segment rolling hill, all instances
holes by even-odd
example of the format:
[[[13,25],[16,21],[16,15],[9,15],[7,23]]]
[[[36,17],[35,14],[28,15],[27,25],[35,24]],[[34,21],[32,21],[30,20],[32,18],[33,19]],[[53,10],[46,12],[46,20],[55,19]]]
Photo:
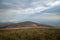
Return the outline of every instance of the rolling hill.
[[[3,28],[16,28],[27,27],[53,27],[53,26],[41,24],[29,21],[24,21],[26,22],[22,22],[14,24],[4,26]]]

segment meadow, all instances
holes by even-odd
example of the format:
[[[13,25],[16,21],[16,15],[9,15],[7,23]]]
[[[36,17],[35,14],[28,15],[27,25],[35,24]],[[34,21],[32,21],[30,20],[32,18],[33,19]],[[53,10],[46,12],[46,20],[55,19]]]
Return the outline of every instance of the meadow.
[[[47,28],[31,28],[29,29],[20,29],[8,30],[0,30],[0,40],[60,40],[60,29],[57,29],[53,28],[55,29]]]

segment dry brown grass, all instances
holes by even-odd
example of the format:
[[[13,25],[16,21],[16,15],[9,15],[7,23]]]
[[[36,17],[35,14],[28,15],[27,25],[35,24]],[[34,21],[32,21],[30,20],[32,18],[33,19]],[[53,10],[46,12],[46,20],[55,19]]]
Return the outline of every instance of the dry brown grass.
[[[11,30],[13,29],[7,30],[0,30],[0,40],[60,40],[60,29],[48,28],[27,28],[25,29],[24,27],[23,29],[19,29]]]

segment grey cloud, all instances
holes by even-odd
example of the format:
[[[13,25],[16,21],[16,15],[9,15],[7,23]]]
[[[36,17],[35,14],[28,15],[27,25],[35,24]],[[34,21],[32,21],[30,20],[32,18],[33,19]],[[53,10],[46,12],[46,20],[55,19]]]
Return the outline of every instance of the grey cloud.
[[[45,10],[40,13],[52,13],[60,15],[60,5],[56,6],[55,6],[51,8]]]
[[[15,6],[15,8],[18,7],[24,8],[30,5],[30,1],[28,0],[2,0],[0,3],[0,9],[8,8],[12,7],[10,8],[14,8]]]
[[[17,8],[15,7],[19,8],[17,7],[26,8],[33,7],[32,3],[35,2],[41,2],[37,4],[41,4],[46,6],[42,0],[1,0],[0,7],[0,9],[9,8]],[[35,4],[35,6],[36,6],[36,5]]]
[[[21,8],[24,10],[24,8],[31,8],[31,10],[33,6],[33,8],[38,5],[37,4],[39,5],[39,7],[42,5],[46,7],[48,6],[44,3],[47,3],[43,0],[44,1],[40,0],[0,0],[0,13],[1,17],[0,15],[1,18],[0,19],[11,19],[14,15],[14,19],[20,19],[18,18],[23,19],[29,17],[28,15],[24,15],[20,15],[13,13],[10,15],[9,13],[11,12],[8,13],[6,12],[2,14],[2,12],[5,12],[3,11],[10,9],[8,10],[12,9],[16,9],[14,10]],[[37,3],[34,5],[32,5],[32,3],[36,2],[34,3]],[[2,16],[7,13],[8,15]],[[20,17],[25,16],[22,18],[19,17],[22,16]],[[38,3],[38,2],[39,2],[40,3]],[[35,10],[36,9],[34,9],[34,10]]]

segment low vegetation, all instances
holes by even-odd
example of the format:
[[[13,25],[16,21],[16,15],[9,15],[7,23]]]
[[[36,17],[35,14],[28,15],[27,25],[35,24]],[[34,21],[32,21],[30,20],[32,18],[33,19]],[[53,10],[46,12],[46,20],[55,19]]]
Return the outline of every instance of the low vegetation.
[[[55,29],[43,28],[32,28],[30,29],[21,29],[9,30],[0,30],[0,40],[60,40],[60,29]]]

